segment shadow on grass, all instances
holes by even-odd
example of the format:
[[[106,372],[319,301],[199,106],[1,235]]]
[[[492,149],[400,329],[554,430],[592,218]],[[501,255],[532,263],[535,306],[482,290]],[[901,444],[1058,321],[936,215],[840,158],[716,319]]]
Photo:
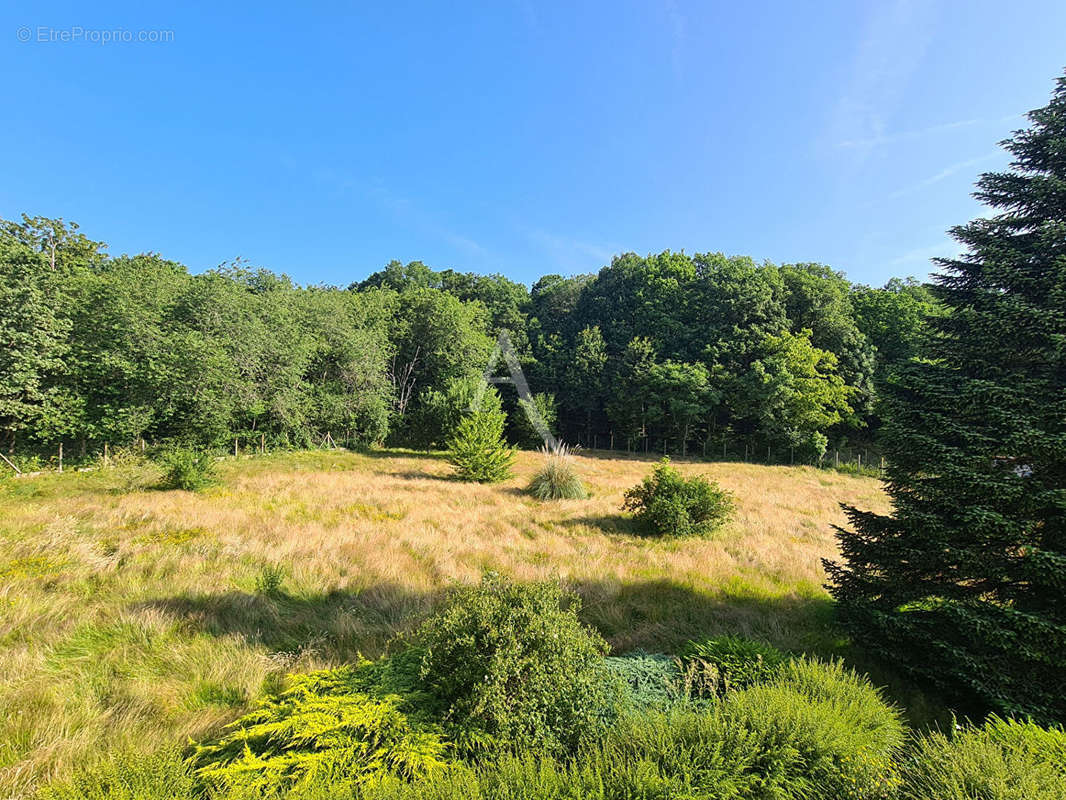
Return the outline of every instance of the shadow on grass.
[[[351,451],[362,456],[374,459],[405,458],[417,458],[441,461],[446,461],[449,454],[445,451],[429,451],[406,448],[398,448],[389,447],[380,449],[354,449]]]
[[[360,654],[373,657],[382,653],[391,638],[414,627],[441,601],[444,592],[417,593],[387,582],[356,592],[337,591],[319,595],[305,596],[290,594],[282,590],[266,593],[233,591],[217,594],[189,594],[143,602],[139,607],[160,610],[177,619],[193,630],[217,636],[239,636],[250,644],[262,646],[272,652],[296,652],[310,647],[323,656],[350,661]]]
[[[724,592],[711,595],[666,579],[640,582],[598,581],[567,582],[567,586],[582,599],[581,619],[601,632],[617,652],[639,649],[673,652],[689,640],[731,633],[764,639],[784,648],[831,654],[842,640],[831,624],[831,600],[826,596],[810,597],[789,596],[768,598]],[[447,587],[427,592],[412,591],[397,584],[381,583],[356,592],[337,591],[319,595],[303,596],[280,591],[261,593],[232,591],[218,594],[182,595],[152,600],[141,605],[162,611],[198,631],[220,636],[236,635],[275,652],[293,651],[312,645],[322,652],[345,660],[361,652],[368,655],[378,654],[393,635],[411,630],[447,597]]]
[[[643,539],[651,538],[643,530],[638,522],[630,515],[620,512],[616,514],[577,516],[569,517],[563,520],[559,520],[557,524],[568,529],[583,527],[592,528],[605,534],[618,535]]]
[[[852,667],[871,675],[876,684],[886,686],[886,695],[906,710],[911,724],[925,728],[951,720],[946,707],[851,646],[833,621],[833,601],[826,595],[789,594],[771,597],[738,591],[709,594],[670,580],[637,581],[586,580],[566,583],[581,600],[580,619],[603,634],[615,654],[636,650],[675,653],[688,641],[733,634],[765,641],[789,651],[824,657],[842,657]],[[412,591],[397,584],[382,583],[357,592],[334,592],[313,596],[294,596],[281,591],[268,594],[236,592],[168,597],[140,605],[165,612],[193,630],[217,636],[237,636],[276,653],[294,653],[310,647],[319,656],[335,662],[351,661],[361,654],[372,658],[384,653],[393,637],[413,631],[448,595],[447,587],[428,592]]]

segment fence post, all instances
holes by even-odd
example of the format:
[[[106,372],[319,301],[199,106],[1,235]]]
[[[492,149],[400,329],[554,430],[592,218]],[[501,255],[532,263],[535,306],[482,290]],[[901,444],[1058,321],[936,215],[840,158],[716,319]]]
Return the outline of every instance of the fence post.
[[[103,456],[104,466],[109,466],[109,445],[106,440],[104,443],[104,452]]]
[[[63,444],[60,440],[58,451],[58,472],[61,473],[63,472]]]
[[[235,436],[234,443],[234,457],[236,458],[238,455],[238,437]]]
[[[834,466],[835,468],[839,468],[839,450],[834,450]]]

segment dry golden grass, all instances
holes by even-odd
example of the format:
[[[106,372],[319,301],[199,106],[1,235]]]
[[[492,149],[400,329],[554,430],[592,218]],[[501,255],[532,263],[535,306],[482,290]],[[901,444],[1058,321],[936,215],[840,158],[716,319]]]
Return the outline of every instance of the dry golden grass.
[[[652,460],[577,456],[576,465],[591,496],[585,500],[538,502],[522,491],[541,459],[536,453],[520,453],[513,481],[492,487],[450,481],[450,466],[440,458],[390,452],[359,454],[335,451],[272,456],[221,463],[222,484],[198,494],[153,490],[151,468],[141,466],[7,481],[0,491],[0,796],[23,796],[41,781],[111,751],[179,744],[219,726],[283,673],[380,653],[391,636],[418,622],[452,581],[475,581],[489,568],[523,579],[561,578],[582,595],[584,618],[603,632],[615,649],[670,649],[689,638],[731,632],[758,636],[786,647],[825,651],[835,647],[820,559],[836,553],[831,524],[843,522],[840,501],[884,512],[888,502],[877,481],[802,467],[680,463],[684,473],[703,472],[737,495],[736,517],[710,540],[653,541],[637,536],[619,510],[623,492],[650,471]]]

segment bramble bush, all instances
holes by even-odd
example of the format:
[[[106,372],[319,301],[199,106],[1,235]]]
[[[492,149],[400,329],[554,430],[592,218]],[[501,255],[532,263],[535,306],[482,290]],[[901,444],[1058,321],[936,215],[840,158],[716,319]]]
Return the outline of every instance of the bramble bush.
[[[157,458],[164,471],[160,488],[194,491],[204,488],[216,482],[213,459],[210,454],[186,448],[174,448],[162,452]]]
[[[636,518],[649,534],[667,536],[707,535],[725,522],[732,514],[734,503],[732,495],[704,476],[685,477],[675,468],[670,465],[668,458],[663,458],[651,475],[644,478],[642,483],[626,491],[623,509],[634,513]]]

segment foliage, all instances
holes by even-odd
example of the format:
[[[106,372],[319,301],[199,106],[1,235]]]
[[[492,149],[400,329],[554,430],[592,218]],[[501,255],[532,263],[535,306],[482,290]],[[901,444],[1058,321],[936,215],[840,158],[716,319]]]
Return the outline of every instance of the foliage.
[[[796,334],[786,331],[765,336],[758,346],[758,357],[753,361],[749,372],[737,381],[740,401],[757,411],[759,427],[775,442],[799,449],[804,460],[820,458],[825,452],[827,440],[823,432],[844,420],[852,411],[849,400],[854,391],[837,373],[837,359],[835,354],[813,347],[810,330],[803,330]]]
[[[587,494],[574,466],[569,448],[561,443],[554,448],[542,447],[544,463],[531,480],[529,490],[532,495],[541,500],[570,499],[584,499]]]
[[[532,422],[530,416],[531,412],[540,419],[549,431],[556,431],[558,420],[558,408],[555,394],[551,393],[538,392],[532,393],[529,401],[519,398],[515,414],[511,421],[511,431],[515,437],[515,441],[521,446],[528,449],[535,449],[543,446],[543,439],[542,434]]]
[[[734,503],[731,495],[704,476],[685,477],[664,458],[649,476],[625,493],[624,509],[635,513],[636,517],[650,534],[664,536],[707,535],[724,523],[731,515]]]
[[[780,666],[788,660],[788,656],[773,646],[761,642],[734,636],[725,636],[698,642],[689,642],[681,652],[683,662],[700,665],[706,674],[705,664],[713,666],[719,679],[717,688],[719,692],[745,688],[771,680],[777,673]]]
[[[178,750],[174,749],[146,755],[124,753],[113,755],[101,764],[79,770],[70,780],[53,782],[37,793],[36,800],[155,800],[189,800],[200,795],[200,787],[192,769],[182,758]]]
[[[262,567],[259,573],[256,577],[256,591],[260,594],[269,596],[276,595],[279,593],[284,582],[286,572],[283,566],[279,564],[267,564]]]
[[[1036,797],[1045,800],[1063,800],[1066,796],[1066,735],[1061,728],[1045,729],[1031,722],[1010,720],[992,716],[983,727],[966,727],[955,732],[951,737],[935,732],[920,738],[911,753],[903,760],[901,800],[972,800],[1029,800]]]
[[[601,660],[607,648],[604,640],[577,620],[577,598],[565,596],[556,583],[518,584],[489,573],[478,586],[457,588],[447,606],[421,626],[415,640],[424,650],[421,674],[426,690],[439,700],[443,721],[467,750],[496,745],[517,748],[532,747],[547,752],[570,750],[597,730],[616,699]]]
[[[347,290],[294,284],[286,278],[238,261],[200,275],[155,254],[114,257],[63,220],[24,217],[21,222],[0,221],[0,303],[8,312],[0,322],[0,338],[9,344],[0,357],[0,447],[53,451],[61,439],[70,455],[147,440],[183,439],[201,446],[227,446],[235,439],[278,447],[309,446],[327,438],[362,445],[383,442],[427,448],[442,446],[452,431],[453,387],[482,372],[498,331],[507,329],[544,413],[558,408],[559,434],[574,440],[687,452],[719,442],[798,449],[803,459],[815,459],[829,437],[854,436],[873,420],[870,375],[910,357],[924,328],[915,320],[929,305],[920,286],[877,290],[851,286],[836,272],[819,264],[775,265],[713,253],[621,254],[594,276],[544,276],[531,290],[502,276],[439,271],[419,262],[393,263]],[[510,434],[526,446],[537,445],[511,395],[506,396]]]
[[[514,454],[504,439],[506,417],[499,404],[499,397],[493,388],[481,389],[485,399],[475,399],[475,407],[460,420],[447,444],[450,461],[456,469],[456,474],[461,480],[485,483],[500,482],[510,477]]]
[[[343,668],[290,676],[291,686],[279,695],[262,699],[254,710],[229,725],[229,732],[215,741],[197,746],[193,759],[199,775],[212,784],[228,787],[244,785],[257,790],[339,783],[354,788],[376,782],[388,774],[414,780],[446,769],[446,745],[435,732],[415,729],[398,709],[399,697],[374,698],[352,690],[352,668]]]
[[[878,377],[884,380],[900,366],[919,356],[922,339],[928,332],[927,319],[940,313],[940,306],[931,288],[912,279],[892,278],[883,288],[856,287],[851,296],[855,317],[855,324],[876,349]]]
[[[445,446],[456,434],[459,424],[469,413],[479,391],[484,391],[482,377],[465,377],[451,378],[443,388],[426,388],[419,398],[419,402],[409,414],[406,426],[406,442],[421,448],[429,449],[435,446]],[[490,404],[496,411],[502,408],[498,394],[485,392],[481,403]]]
[[[873,687],[856,678],[844,681],[828,667],[824,684],[812,679],[820,666],[808,668],[807,681],[791,682],[787,677],[724,695],[718,710],[728,735],[746,738],[759,754],[755,761],[765,795],[832,800],[839,798],[892,798],[898,783],[894,761],[903,744],[904,734],[898,712],[884,702]]]
[[[216,481],[213,456],[207,452],[198,452],[191,449],[179,447],[165,450],[157,457],[164,470],[164,474],[161,483],[161,488],[194,491],[210,486]]]
[[[683,680],[681,662],[674,656],[638,652],[620,656],[610,656],[605,659],[606,668],[619,678],[626,689],[628,706],[633,710],[664,709],[687,699],[683,690]]]
[[[1066,607],[1063,578],[1066,561],[1066,348],[1066,236],[1066,162],[1060,157],[1066,133],[1066,78],[1061,78],[1049,106],[1030,113],[1031,128],[1016,133],[1005,145],[1015,160],[1010,172],[983,175],[976,194],[998,213],[952,230],[967,251],[956,260],[941,260],[935,290],[944,312],[928,322],[932,331],[920,359],[901,366],[886,393],[882,447],[888,462],[887,479],[895,510],[890,517],[848,508],[852,530],[839,531],[842,561],[826,564],[842,621],[858,643],[918,681],[939,688],[960,702],[1044,721],[1066,721]]]

